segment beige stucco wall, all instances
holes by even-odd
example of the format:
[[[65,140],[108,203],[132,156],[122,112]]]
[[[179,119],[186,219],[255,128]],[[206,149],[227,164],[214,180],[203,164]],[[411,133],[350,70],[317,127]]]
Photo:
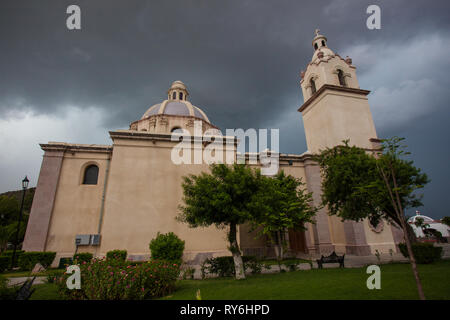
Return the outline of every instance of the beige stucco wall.
[[[344,226],[340,218],[334,215],[328,217],[332,241],[335,247],[335,251],[338,253],[345,253],[346,251],[346,239],[345,235]]]
[[[389,253],[390,249],[394,252],[396,252],[395,242],[393,238],[393,234],[391,229],[391,225],[385,221],[383,221],[384,226],[381,232],[377,233],[372,230],[369,226],[368,220],[366,218],[363,222],[367,243],[370,245],[371,253],[375,254],[377,249],[381,253]]]
[[[356,145],[360,147],[370,149],[372,145],[369,139],[377,137],[367,98],[363,95],[344,92],[338,92],[326,90],[310,105],[302,112],[308,150],[313,153],[317,153],[326,147],[332,147],[342,143],[343,140],[350,139],[350,145]]]
[[[197,253],[206,252],[214,252],[218,254],[228,254],[225,230],[219,230],[214,227],[193,229],[175,220],[182,197],[182,177],[188,174],[198,174],[203,171],[209,171],[207,164],[195,165],[175,165],[171,160],[171,152],[175,142],[115,138],[109,180],[107,189],[104,220],[102,228],[102,242],[97,254],[104,255],[108,251],[114,249],[127,249],[130,255],[149,255],[149,241],[156,236],[158,232],[165,233],[171,231],[186,241],[185,254],[187,260],[194,258]]]
[[[101,201],[102,190],[104,182],[107,159],[109,155],[105,153],[83,152],[76,152],[74,153],[66,152],[63,159],[60,176],[57,189],[56,196],[46,243],[45,250],[50,251],[56,251],[58,255],[55,264],[59,260],[58,257],[65,256],[72,256],[75,251],[75,236],[78,234],[93,234],[97,233]],[[83,185],[82,180],[85,167],[90,164],[96,164],[99,168],[98,185]],[[79,252],[84,251],[93,252],[93,248],[86,248],[80,247]]]

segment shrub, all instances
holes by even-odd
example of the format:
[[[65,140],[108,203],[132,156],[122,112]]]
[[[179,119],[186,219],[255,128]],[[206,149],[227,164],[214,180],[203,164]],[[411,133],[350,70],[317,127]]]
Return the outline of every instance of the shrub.
[[[0,275],[0,300],[15,300],[17,295],[18,288],[16,287],[8,287],[8,280],[4,277]]]
[[[283,265],[287,268],[292,272],[297,270],[299,262],[297,261],[292,261],[288,260],[288,261],[282,263],[282,265]]]
[[[47,279],[46,277],[47,283],[55,283],[57,282],[59,278],[63,276],[65,272],[64,270],[50,270],[52,271],[47,271]]]
[[[229,277],[234,276],[235,272],[233,257],[231,256],[220,256],[222,257],[211,258],[207,259],[206,262],[208,266],[207,267],[207,272],[211,274],[215,274],[219,276],[220,277]]]
[[[194,279],[195,269],[195,268],[187,266],[183,268],[183,280],[191,279],[192,280]]]
[[[209,273],[218,275],[220,277],[230,277],[235,275],[234,261],[232,256],[222,256],[220,257],[212,258],[205,260],[203,268]],[[251,270],[251,274],[258,274],[262,272],[262,262],[258,260],[255,256],[241,256],[244,264],[244,270]],[[202,278],[204,277],[202,273]]]
[[[108,259],[114,259],[118,260],[125,261],[127,257],[127,250],[113,250],[107,252],[106,257]]]
[[[10,267],[10,258],[8,257],[0,256],[0,273],[4,272],[6,270]]]
[[[163,296],[169,294],[174,290],[176,281],[180,271],[179,265],[164,261],[153,260],[140,264],[134,265],[129,262],[118,259],[93,259],[89,262],[84,262],[80,265],[82,282],[80,290],[69,290],[66,285],[66,280],[70,275],[65,273],[57,282],[60,294],[64,297],[70,299],[107,300],[128,300],[152,298]]]
[[[157,237],[151,240],[149,247],[150,247],[152,259],[163,260],[169,261],[177,264],[181,264],[182,260],[183,253],[185,246],[185,241],[182,240],[172,232],[165,234],[160,234],[158,231]]]
[[[56,252],[26,252],[22,253],[19,259],[18,266],[19,264],[20,269],[25,270],[32,270],[33,267],[38,263],[39,263],[44,267],[46,268],[51,265],[56,255]]]
[[[421,264],[425,264],[432,263],[436,261],[440,260],[442,252],[442,247],[436,247],[431,243],[422,243],[418,242],[412,244],[412,250],[417,263]],[[406,244],[400,242],[399,248],[404,257],[409,257],[407,249]]]
[[[85,252],[83,253],[78,253],[73,256],[73,261],[78,264],[84,262],[90,262],[92,259],[94,254]]]
[[[9,268],[11,264],[12,254],[13,256],[13,250],[5,250],[1,255],[1,257],[7,257],[9,260],[7,267]],[[18,263],[20,256],[26,251],[22,250],[16,250],[15,260],[14,265],[14,267],[18,267]]]
[[[244,270],[251,270],[251,273],[254,274],[259,274],[262,272],[263,264],[256,256],[243,256],[244,268]]]

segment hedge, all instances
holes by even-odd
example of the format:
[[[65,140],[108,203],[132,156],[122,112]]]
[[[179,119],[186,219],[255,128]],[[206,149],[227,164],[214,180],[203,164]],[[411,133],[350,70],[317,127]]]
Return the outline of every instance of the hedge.
[[[119,259],[117,260],[125,261],[127,257],[127,250],[113,250],[107,252],[106,257],[108,259]]]
[[[80,263],[86,262],[87,263],[91,261],[93,257],[93,254],[91,253],[84,252],[82,253],[78,253],[73,256],[73,261],[77,261],[75,262]]]
[[[48,268],[52,263],[56,255],[56,252],[25,252],[20,256],[18,264],[21,270],[32,270],[34,266],[38,263],[40,263],[44,268]]]
[[[421,264],[425,264],[432,263],[436,261],[440,260],[443,248],[441,247],[436,247],[431,243],[424,243],[418,242],[412,244],[412,250],[417,263]],[[405,243],[400,243],[399,248],[404,257],[409,257],[408,251]]]
[[[169,294],[176,289],[175,285],[180,271],[179,265],[164,261],[157,261],[153,260],[135,265],[130,262],[115,258],[105,259],[93,259],[88,263],[80,265],[82,284],[80,290],[69,290],[66,283],[70,274],[65,273],[59,278],[53,278],[57,283],[60,295],[65,299],[76,300],[136,300],[157,298]]]
[[[8,264],[8,268],[10,267],[11,263],[12,256],[13,254],[13,250],[5,250],[1,255],[1,257],[7,257],[9,260]],[[16,250],[15,260],[14,267],[18,267],[18,261],[20,257],[25,251],[23,250]]]
[[[10,264],[10,258],[6,256],[0,256],[0,273],[3,272],[9,268]]]

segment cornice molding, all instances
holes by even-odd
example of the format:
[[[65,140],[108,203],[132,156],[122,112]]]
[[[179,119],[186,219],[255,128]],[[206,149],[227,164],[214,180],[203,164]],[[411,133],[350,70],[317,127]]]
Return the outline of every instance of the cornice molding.
[[[358,94],[366,96],[371,92],[369,90],[365,90],[361,89],[346,87],[327,84],[326,84],[321,87],[297,110],[300,112],[302,112],[314,101],[325,91],[328,90],[342,92],[357,94]]]

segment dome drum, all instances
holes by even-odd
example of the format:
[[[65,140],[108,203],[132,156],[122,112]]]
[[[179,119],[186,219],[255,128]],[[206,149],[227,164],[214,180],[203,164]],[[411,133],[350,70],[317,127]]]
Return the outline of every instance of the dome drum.
[[[140,119],[130,124],[130,130],[147,131],[150,133],[165,133],[169,134],[172,130],[181,128],[186,129],[193,134],[194,122],[196,120],[202,121],[202,126],[203,132],[209,129],[219,129],[211,124],[206,114],[199,108],[191,104],[187,99],[189,95],[187,88],[181,81],[174,81],[168,91],[168,99],[161,102],[150,107]]]

